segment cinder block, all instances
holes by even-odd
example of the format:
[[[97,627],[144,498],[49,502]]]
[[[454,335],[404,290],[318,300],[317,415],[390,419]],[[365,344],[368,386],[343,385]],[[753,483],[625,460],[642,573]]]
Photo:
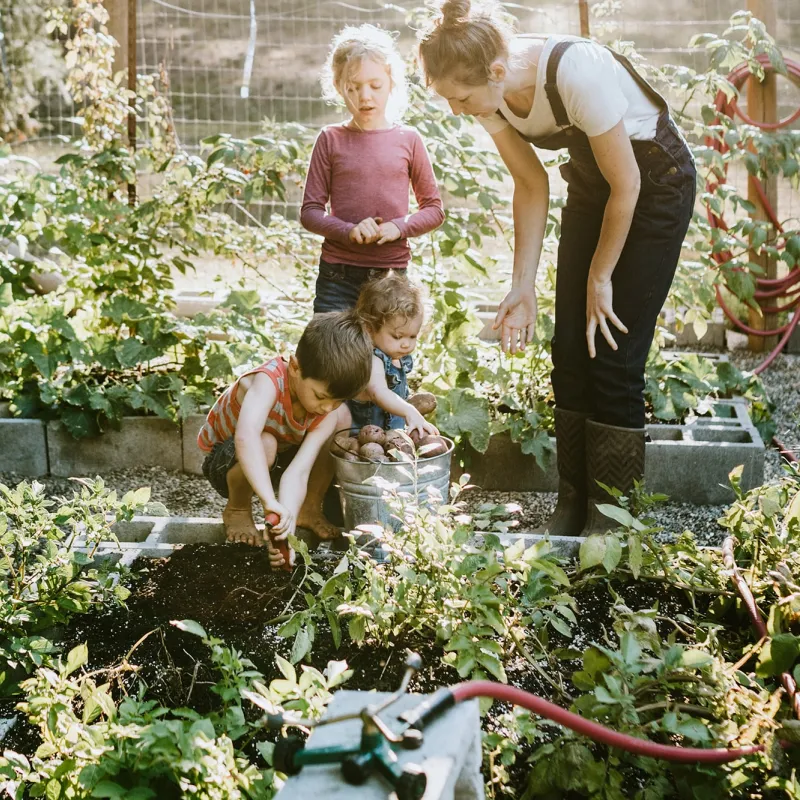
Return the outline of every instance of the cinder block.
[[[144,542],[152,533],[156,523],[152,518],[144,517],[135,517],[129,521],[122,521],[116,523],[111,527],[119,542],[135,543]]]
[[[747,412],[746,402],[736,399],[715,402],[713,416],[692,418],[684,425],[647,425],[647,431],[651,440],[646,444],[645,485],[648,491],[666,494],[675,501],[697,504],[724,504],[734,498],[727,476],[736,466],[743,465],[742,487],[747,490],[763,483],[765,447]],[[471,482],[485,490],[506,491],[557,491],[558,481],[555,452],[546,471],[541,470],[532,456],[522,454],[520,446],[512,442],[508,434],[504,433],[493,437],[485,455],[468,449],[464,469],[454,463],[451,475],[456,481],[462,472],[469,473]]]
[[[206,414],[193,414],[183,421],[181,426],[183,471],[190,474],[202,475],[202,464],[206,454],[197,446],[197,437],[206,419]]]
[[[14,472],[21,475],[34,477],[48,475],[48,457],[45,425],[41,420],[14,418],[2,418],[0,422],[0,472]]]
[[[96,438],[75,440],[59,422],[50,422],[47,427],[47,440],[51,474],[58,476],[90,475],[134,467],[149,466],[159,466],[169,470],[181,470],[183,465],[180,429],[168,420],[152,417],[128,417],[123,419],[120,431],[110,430]]]
[[[506,548],[522,539],[526,549],[546,539],[550,542],[552,552],[561,558],[570,559],[578,556],[581,545],[585,541],[585,537],[577,536],[549,536],[523,531],[509,532],[497,534],[502,545]]]
[[[400,765],[413,764],[422,768],[428,778],[424,800],[484,800],[484,787],[480,772],[481,752],[480,718],[477,699],[455,705],[424,729],[424,742],[418,750],[396,750]],[[340,764],[305,766],[300,774],[290,778],[278,794],[279,800],[308,800],[315,797],[330,800],[385,800],[392,795],[389,783],[376,772],[361,786],[350,785],[343,779]],[[314,729],[306,747],[358,746],[361,734],[361,720],[355,719]],[[342,690],[336,693],[326,712],[326,717],[358,712],[368,705],[376,704],[389,697],[388,693],[361,692]],[[394,729],[399,729],[398,715],[415,706],[423,699],[421,695],[405,695],[380,716]]]
[[[486,453],[482,454],[468,446],[465,455],[465,463],[463,468],[454,460],[451,469],[451,480],[456,481],[465,472],[469,474],[471,483],[489,491],[522,491],[555,492],[558,487],[558,479],[555,450],[550,458],[547,469],[543,470],[536,462],[534,456],[523,454],[519,445],[513,442],[506,431],[491,437]],[[555,439],[551,439],[551,443],[555,448]]]
[[[167,522],[159,539],[160,542],[168,544],[221,544],[225,542],[225,535],[223,523],[220,519],[206,518],[191,518],[179,517],[177,518],[170,518]]]

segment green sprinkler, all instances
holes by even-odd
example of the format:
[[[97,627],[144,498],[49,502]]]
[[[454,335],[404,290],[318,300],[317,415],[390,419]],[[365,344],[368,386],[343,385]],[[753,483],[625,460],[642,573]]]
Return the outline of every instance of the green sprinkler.
[[[406,693],[411,678],[421,668],[422,660],[418,654],[409,651],[405,664],[406,670],[398,690],[379,704],[365,707],[362,711],[318,720],[297,718],[286,715],[268,715],[267,727],[272,730],[279,730],[286,726],[311,728],[338,723],[347,720],[360,719],[362,723],[360,742],[357,747],[338,746],[307,748],[304,740],[295,736],[282,737],[277,743],[274,751],[273,764],[276,769],[288,775],[298,774],[305,765],[341,763],[343,779],[353,785],[362,785],[374,771],[383,776],[389,783],[400,800],[420,800],[426,792],[427,778],[422,768],[412,764],[399,765],[396,749],[414,750],[420,747],[423,741],[423,733],[406,722],[399,733],[393,732],[379,715]]]

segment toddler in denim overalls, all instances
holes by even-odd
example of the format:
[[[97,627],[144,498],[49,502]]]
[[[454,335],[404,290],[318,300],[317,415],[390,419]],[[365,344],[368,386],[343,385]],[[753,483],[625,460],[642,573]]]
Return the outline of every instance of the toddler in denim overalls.
[[[366,425],[374,424],[384,429],[400,429],[407,427],[409,432],[416,430],[422,435],[429,434],[438,435],[438,430],[407,400],[409,392],[407,377],[413,366],[412,353],[416,346],[418,334],[423,322],[424,314],[420,289],[403,274],[390,271],[386,275],[367,283],[361,291],[355,309],[356,315],[365,327],[373,342],[374,350],[372,373],[367,389],[353,400],[348,401],[354,427],[360,428]]]

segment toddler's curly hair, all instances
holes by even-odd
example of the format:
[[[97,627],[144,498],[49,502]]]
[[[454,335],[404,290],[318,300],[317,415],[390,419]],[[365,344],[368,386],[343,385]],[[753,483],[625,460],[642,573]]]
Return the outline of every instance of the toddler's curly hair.
[[[406,275],[390,269],[387,274],[366,283],[362,289],[355,308],[355,314],[368,331],[377,332],[389,321],[398,317],[407,320],[414,319],[424,312],[424,306],[421,288],[409,280]]]

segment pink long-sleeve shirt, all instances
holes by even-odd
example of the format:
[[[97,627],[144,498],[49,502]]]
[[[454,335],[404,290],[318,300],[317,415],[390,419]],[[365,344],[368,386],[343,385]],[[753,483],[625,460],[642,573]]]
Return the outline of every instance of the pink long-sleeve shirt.
[[[405,268],[410,260],[410,250],[407,239],[433,230],[444,222],[442,203],[429,158],[419,133],[411,127],[398,125],[388,129],[359,131],[340,125],[325,127],[319,134],[312,153],[301,212],[300,222],[307,230],[323,236],[322,257],[327,262],[375,268]],[[373,244],[361,245],[350,241],[349,234],[353,227],[367,217],[380,217],[383,221],[396,223],[402,238],[382,245]],[[419,210],[409,215],[409,181],[414,192]]]

